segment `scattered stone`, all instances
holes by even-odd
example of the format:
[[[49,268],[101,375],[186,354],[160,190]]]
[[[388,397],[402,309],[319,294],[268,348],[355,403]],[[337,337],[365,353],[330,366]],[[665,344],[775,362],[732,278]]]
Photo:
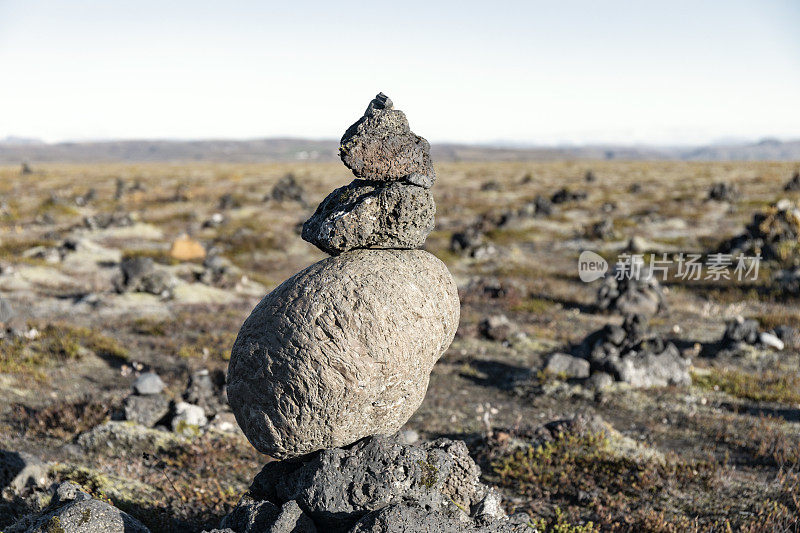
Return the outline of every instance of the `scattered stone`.
[[[232,193],[227,193],[222,195],[219,199],[218,204],[218,208],[221,210],[226,210],[233,209],[241,207],[241,203]]]
[[[202,223],[201,227],[205,229],[212,228],[216,228],[222,225],[225,221],[225,216],[221,213],[214,213],[211,217],[207,219]]]
[[[7,529],[5,533],[150,533],[148,529],[136,519],[106,502],[93,498],[78,485],[72,482],[64,482],[57,486],[50,504],[41,512],[26,516]]]
[[[485,192],[492,191],[497,191],[501,190],[500,183],[495,180],[490,180],[481,184],[480,190]]]
[[[33,170],[31,168],[28,163],[22,163],[21,165],[20,174],[23,175],[29,175],[33,174]]]
[[[596,391],[601,391],[606,389],[611,386],[614,382],[614,378],[610,374],[603,372],[594,372],[588,379],[585,384],[588,387]]]
[[[590,364],[588,360],[563,353],[555,353],[550,356],[544,369],[549,374],[559,376],[563,376],[569,379],[575,378],[580,379],[590,377]]]
[[[202,244],[196,240],[191,238],[187,235],[182,235],[172,243],[170,251],[170,256],[181,261],[188,261],[200,259],[204,259],[206,256],[206,251]]]
[[[636,254],[640,254],[646,252],[650,248],[650,244],[642,237],[638,235],[633,235],[630,239],[625,249],[625,251]]]
[[[533,200],[523,205],[519,211],[517,216],[524,217],[548,216],[553,213],[553,203],[544,196],[538,195]]]
[[[321,203],[314,214],[303,226],[302,238],[333,255],[357,248],[374,248],[412,249],[421,247],[434,225],[435,204],[431,192],[427,189],[403,183],[380,185],[355,179],[351,184],[335,190]]]
[[[774,349],[781,352],[785,347],[785,343],[773,332],[761,332],[758,321],[753,319],[746,319],[741,316],[737,316],[727,321],[725,331],[722,338],[719,343],[719,348],[725,352],[730,353],[736,353],[741,351],[742,345],[748,345]]]
[[[407,119],[402,111],[394,109],[392,101],[383,93],[379,93],[369,104],[363,116],[346,131],[340,142],[340,156],[345,165],[352,170],[357,177],[373,181],[404,181],[428,188],[432,186],[435,180],[435,174],[429,151],[431,146],[425,139],[411,132]]]
[[[775,273],[773,279],[774,285],[776,290],[785,296],[796,296],[800,295],[800,267],[797,268],[783,269]]]
[[[592,183],[596,181],[597,179],[593,172],[591,170],[587,170],[586,174],[585,175],[585,181],[588,183]]]
[[[124,402],[124,412],[126,420],[135,422],[146,427],[155,427],[170,411],[170,401],[165,397],[159,394],[154,395],[140,396],[134,395],[127,397]]]
[[[793,176],[784,186],[783,190],[786,192],[793,192],[800,191],[800,171],[796,171]]]
[[[587,238],[605,240],[609,240],[614,239],[616,235],[614,229],[613,220],[606,218],[592,224],[585,232]]]
[[[627,315],[622,327],[609,324],[603,328],[587,336],[574,352],[578,356],[586,358],[590,363],[592,372],[604,372],[610,374],[618,381],[626,382],[635,387],[645,387],[675,385],[687,385],[692,382],[688,370],[691,363],[690,359],[684,358],[674,344],[664,341],[661,337],[648,333],[646,318],[642,315]]]
[[[210,255],[203,261],[203,269],[197,277],[197,280],[205,284],[228,288],[233,287],[240,281],[243,275],[241,269],[228,259],[219,255]]]
[[[189,384],[184,394],[184,400],[189,403],[202,407],[208,416],[214,416],[222,407],[220,396],[224,387],[224,374],[220,371],[216,371],[212,374],[209,370],[204,368],[193,373],[190,377]]]
[[[563,188],[558,191],[554,193],[551,199],[552,204],[560,204],[570,202],[575,202],[584,200],[588,197],[588,193],[584,191],[571,191],[566,188]]]
[[[160,376],[154,372],[146,372],[139,375],[133,382],[132,387],[134,392],[139,395],[157,395],[162,393],[166,386]]]
[[[741,342],[749,344],[756,344],[759,339],[759,324],[757,320],[751,319],[745,319],[741,316],[737,316],[726,323],[726,328],[722,340],[723,345],[735,344]]]
[[[101,213],[84,217],[83,222],[84,226],[91,230],[106,229],[112,227],[129,227],[134,225],[136,221],[134,217],[131,214],[122,212],[117,212],[113,213]]]
[[[96,197],[96,191],[94,188],[90,188],[84,195],[79,195],[74,198],[74,201],[77,206],[82,207],[87,205],[93,201]]]
[[[356,250],[318,262],[281,284],[261,301],[245,322],[234,345],[228,372],[228,398],[238,421],[251,443],[261,452],[281,459],[328,447],[346,445],[371,434],[396,432],[419,406],[427,388],[430,370],[454,337],[460,310],[456,286],[445,265],[427,252],[415,250]]]
[[[713,184],[708,193],[708,200],[731,202],[735,202],[739,197],[739,190],[735,185],[728,182],[718,182]]]
[[[484,318],[479,324],[478,328],[481,335],[490,340],[501,342],[506,342],[517,330],[516,325],[511,322],[506,315],[495,315]]]
[[[273,187],[270,195],[271,199],[277,202],[284,202],[291,201],[299,203],[304,206],[306,205],[305,195],[305,191],[302,186],[298,183],[294,175],[290,173],[281,178]]]
[[[192,436],[197,434],[200,428],[204,427],[208,424],[208,420],[202,407],[185,402],[178,402],[175,406],[175,414],[171,422],[172,428],[176,433],[183,434],[187,436]]]
[[[118,293],[131,292],[143,292],[165,297],[171,296],[173,290],[176,284],[175,278],[167,271],[156,267],[151,257],[133,257],[124,259],[120,264],[120,273],[114,278],[113,283],[115,289]]]
[[[596,303],[598,308],[603,311],[614,311],[623,315],[640,314],[651,317],[667,308],[662,287],[649,268],[642,266],[638,276],[629,272],[621,273],[618,264],[611,273],[605,277],[602,284],[598,290]]]

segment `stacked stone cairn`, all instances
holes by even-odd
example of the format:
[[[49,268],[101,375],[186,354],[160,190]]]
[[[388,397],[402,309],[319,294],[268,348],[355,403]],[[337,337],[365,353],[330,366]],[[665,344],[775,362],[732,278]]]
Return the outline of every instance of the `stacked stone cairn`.
[[[341,141],[340,158],[358,179],[330,193],[303,227],[302,238],[332,255],[298,273],[264,297],[244,323],[233,346],[228,373],[228,399],[241,429],[256,449],[278,460],[267,463],[237,507],[219,525],[226,532],[301,532],[525,531],[524,517],[506,518],[497,493],[479,482],[479,471],[462,442],[443,439],[417,445],[404,443],[396,433],[422,403],[433,366],[453,340],[459,319],[460,307],[456,286],[446,266],[432,255],[419,249],[434,226],[435,205],[430,189],[436,180],[427,141],[411,131],[407,119],[382,92],[372,100],[363,116],[347,130]]]

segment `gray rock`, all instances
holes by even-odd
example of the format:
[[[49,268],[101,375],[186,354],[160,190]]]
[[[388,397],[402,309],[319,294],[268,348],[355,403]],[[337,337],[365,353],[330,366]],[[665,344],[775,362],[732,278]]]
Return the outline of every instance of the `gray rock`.
[[[562,353],[555,353],[550,356],[544,370],[550,374],[559,375],[563,375],[568,378],[585,378],[590,376],[590,363],[585,359]]]
[[[287,502],[280,506],[266,500],[257,501],[246,495],[238,504],[231,513],[222,519],[220,526],[236,533],[316,533],[317,529],[309,516],[305,514],[296,501],[292,500]]]
[[[203,368],[192,373],[188,386],[183,396],[185,401],[191,404],[197,405],[203,408],[207,416],[214,416],[223,408],[220,396],[222,390],[224,386],[224,373],[217,370],[213,374],[207,369]]]
[[[461,311],[456,286],[445,265],[431,254],[417,250],[356,250],[315,263],[280,285],[259,303],[242,326],[233,348],[228,372],[228,398],[238,423],[252,444],[261,452],[279,458],[301,455],[324,448],[347,445],[369,435],[394,433],[406,422],[423,400],[432,367],[452,341]]]
[[[759,324],[757,320],[751,319],[745,319],[741,316],[738,316],[726,322],[726,328],[722,340],[722,345],[730,345],[742,342],[749,344],[756,344],[759,339]]]
[[[783,189],[785,192],[789,192],[800,191],[800,171],[794,173],[793,177],[785,184]]]
[[[399,432],[398,435],[398,440],[401,444],[412,445],[416,443],[421,439],[418,432],[412,429],[407,429]]]
[[[267,464],[255,478],[249,493],[255,498],[271,498],[276,502],[295,501],[313,520],[320,531],[332,532],[347,531],[364,515],[387,506],[403,502],[414,502],[431,511],[450,517],[456,517],[466,525],[476,518],[470,515],[472,508],[479,508],[484,519],[505,518],[502,509],[492,508],[490,513],[485,512],[492,504],[486,504],[489,489],[479,482],[480,470],[471,458],[464,442],[441,439],[418,446],[400,444],[395,437],[374,436],[360,441],[348,449],[326,449],[300,462],[283,461]]]
[[[601,391],[609,387],[613,384],[614,380],[613,376],[607,373],[603,372],[594,372],[589,378],[585,385],[596,391]]]
[[[328,253],[335,255],[355,248],[378,248],[411,249],[421,247],[434,226],[435,204],[431,191],[417,186],[400,183],[381,185],[360,180],[356,180],[348,185],[335,190],[321,203],[312,217],[303,225],[302,238]]]
[[[644,315],[627,315],[622,327],[610,324],[586,337],[576,349],[575,354],[588,360],[593,373],[601,372],[612,375],[616,380],[629,383],[635,387],[644,387],[691,384],[691,380],[688,370],[691,362],[689,358],[684,358],[674,344],[665,341],[659,336],[650,334],[647,330],[647,320]],[[606,378],[598,378],[596,385],[605,385],[598,380]]]
[[[7,487],[10,487],[15,494],[19,494],[27,488],[32,487],[42,488],[46,486],[49,477],[48,470],[48,465],[37,458],[25,452],[16,452],[0,450],[0,492]]]
[[[516,330],[516,326],[504,315],[494,315],[484,318],[479,324],[479,331],[485,338],[501,342],[507,341]]]
[[[638,277],[626,275],[617,280],[618,266],[606,277],[598,290],[597,299],[597,305],[600,310],[615,311],[623,315],[634,314],[641,314],[649,317],[653,316],[666,308],[663,290],[655,276],[650,272],[649,268],[643,266],[641,273]]]
[[[351,529],[349,533],[505,533],[529,533],[533,531],[530,525],[527,515],[497,521],[482,526],[474,524],[427,509],[416,503],[399,503],[382,508],[365,516]]]
[[[165,397],[161,395],[153,395],[139,396],[133,395],[126,398],[124,404],[124,412],[126,420],[135,422],[147,427],[153,427],[170,412],[170,401]]]
[[[403,112],[395,109],[390,99],[380,92],[370,103],[363,116],[346,131],[340,142],[340,156],[345,165],[352,170],[357,177],[373,181],[397,181],[404,180],[423,186],[431,186],[435,180],[435,174],[429,152],[431,147],[425,139],[411,132],[407,119]]]
[[[148,529],[136,519],[106,502],[94,499],[77,485],[69,481],[58,486],[52,503],[42,512],[24,517],[8,529],[6,533],[52,533],[56,532],[73,533],[150,533]]]
[[[293,174],[290,173],[281,178],[273,187],[270,195],[272,199],[278,202],[294,201],[299,203],[302,205],[306,205],[305,194],[305,190],[297,181]]]
[[[202,407],[185,402],[180,402],[175,405],[175,415],[172,420],[172,429],[177,432],[186,434],[190,436],[197,433],[200,428],[204,427],[208,424],[208,420]]]
[[[160,376],[154,372],[145,372],[136,377],[132,385],[132,388],[135,393],[141,395],[156,395],[162,393],[166,386]]]
[[[732,202],[736,201],[739,197],[739,191],[735,184],[727,182],[716,182],[711,187],[708,194],[708,200]]]
[[[147,257],[124,258],[120,265],[120,271],[113,281],[114,288],[118,293],[131,292],[141,292],[164,296],[169,296],[176,283],[175,277],[162,268],[157,268],[151,258]]]

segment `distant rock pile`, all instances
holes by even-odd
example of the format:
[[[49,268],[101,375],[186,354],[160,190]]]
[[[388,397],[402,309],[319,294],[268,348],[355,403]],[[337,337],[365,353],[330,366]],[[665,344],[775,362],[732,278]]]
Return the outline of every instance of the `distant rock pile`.
[[[634,314],[639,314],[651,317],[664,310],[666,306],[663,289],[656,278],[647,266],[641,265],[641,269],[636,272],[625,272],[625,275],[619,275],[619,264],[603,281],[598,290],[596,304],[599,310],[616,312],[623,315]]]
[[[674,385],[687,385],[692,381],[688,372],[691,360],[683,357],[675,345],[648,331],[647,320],[643,315],[626,315],[622,326],[608,324],[601,329],[587,336],[573,353],[589,361],[592,374],[603,373],[611,375],[615,380],[628,383],[635,387],[644,387]]]
[[[771,206],[763,212],[755,214],[750,224],[746,226],[744,233],[723,243],[719,249],[720,253],[727,253],[736,256],[740,254],[751,256],[761,255],[763,259],[793,264],[800,262],[800,207],[787,199],[782,199]]]
[[[720,355],[723,351],[730,354],[741,352],[742,345],[749,345],[763,348],[767,348],[780,351],[784,349],[785,344],[781,337],[785,337],[787,332],[785,328],[781,328],[771,331],[761,331],[760,325],[758,321],[754,319],[745,319],[741,315],[727,321],[725,331],[722,338],[719,343],[722,352],[718,352],[714,355]]]
[[[800,171],[796,171],[793,176],[784,186],[783,190],[786,192],[793,192],[800,191]]]
[[[735,184],[727,182],[718,182],[713,184],[708,193],[708,200],[730,202],[736,201],[739,196],[739,191]]]

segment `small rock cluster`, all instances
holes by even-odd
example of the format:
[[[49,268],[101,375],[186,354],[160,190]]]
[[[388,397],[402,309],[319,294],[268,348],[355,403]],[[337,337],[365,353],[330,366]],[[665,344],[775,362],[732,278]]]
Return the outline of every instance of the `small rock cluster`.
[[[785,184],[783,190],[786,192],[793,192],[800,191],[800,171],[796,171],[793,175],[791,179]]]
[[[648,267],[642,266],[638,275],[630,275],[630,271],[623,275],[618,275],[619,265],[610,274],[605,277],[597,292],[596,303],[598,310],[616,312],[623,315],[634,314],[639,314],[651,317],[664,310],[666,306],[663,288]]]
[[[675,385],[687,385],[692,381],[688,371],[691,361],[680,353],[675,345],[648,331],[646,316],[641,315],[626,315],[622,326],[608,324],[599,330],[590,334],[573,351],[573,355],[588,361],[590,367],[562,356],[554,361],[553,356],[548,364],[552,372],[561,369],[573,372],[573,377],[588,377],[588,370],[591,374],[591,379],[607,379],[599,374],[609,374],[614,380],[628,383],[635,387],[645,387]]]
[[[779,351],[784,349],[785,345],[783,338],[788,338],[792,332],[783,326],[771,331],[762,331],[759,322],[754,319],[746,319],[741,316],[736,317],[727,321],[724,333],[719,343],[721,349],[730,352],[740,352],[742,345],[749,345],[763,348],[767,348]]]
[[[748,256],[754,256],[760,254],[764,260],[772,260],[784,263],[797,263],[800,257],[800,208],[794,203],[787,199],[782,199],[771,206],[763,212],[757,213],[753,216],[751,223],[746,226],[745,232],[723,243],[718,252],[731,254],[735,256],[742,254]]]
[[[718,182],[713,184],[709,190],[707,199],[710,200],[724,202],[733,202],[737,200],[740,195],[738,187],[732,183],[726,182]]]
[[[133,292],[142,292],[157,295],[165,298],[170,296],[177,282],[174,276],[165,269],[156,265],[152,258],[137,256],[122,259],[119,271],[112,281],[114,288],[118,293]]]

